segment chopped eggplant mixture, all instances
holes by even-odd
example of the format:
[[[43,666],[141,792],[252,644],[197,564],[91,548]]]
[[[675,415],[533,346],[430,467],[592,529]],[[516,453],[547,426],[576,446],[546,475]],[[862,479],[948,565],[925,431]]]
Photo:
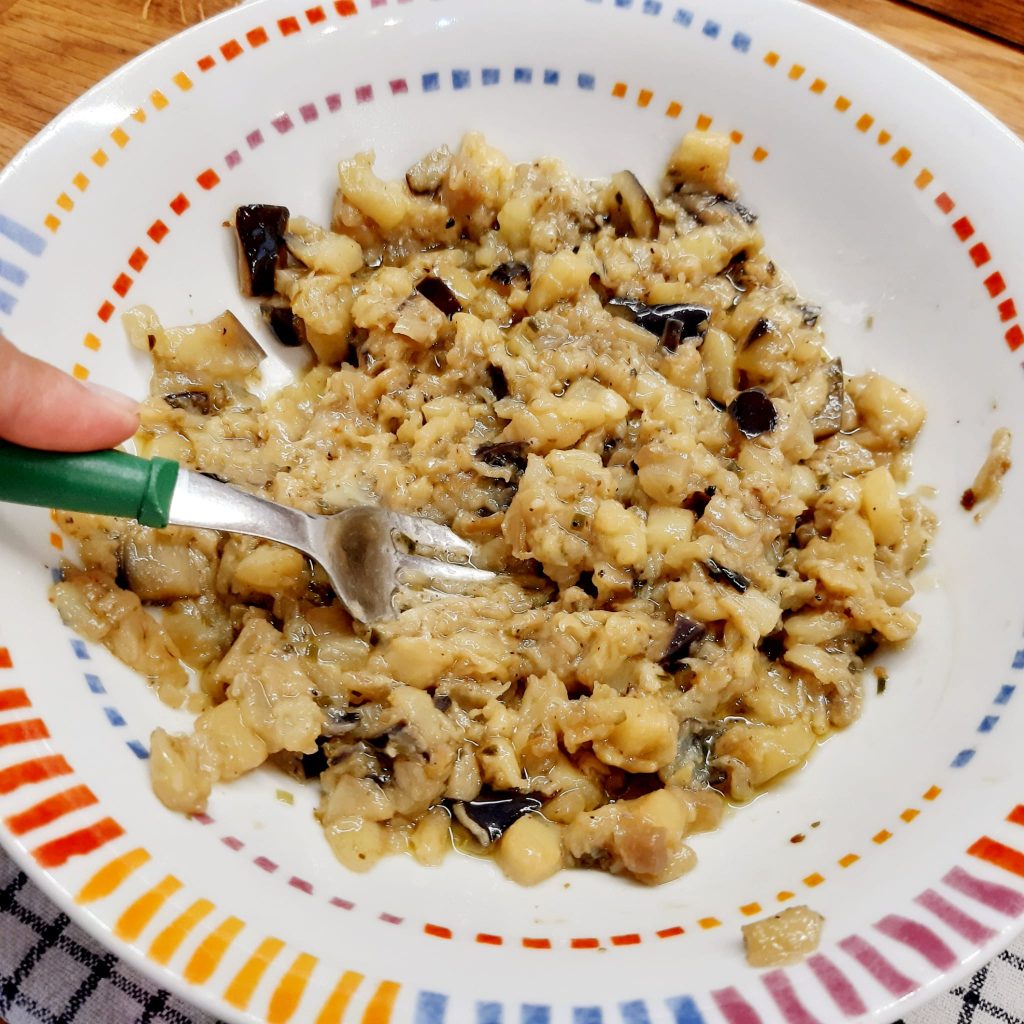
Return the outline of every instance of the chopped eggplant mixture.
[[[489,854],[516,884],[535,885],[563,868],[596,868],[652,885],[679,877],[697,862],[690,836],[717,826],[726,801],[744,802],[807,759],[819,738],[856,720],[865,658],[875,646],[908,640],[916,630],[909,577],[934,531],[934,517],[907,493],[910,448],[925,411],[907,391],[874,372],[851,377],[826,350],[817,312],[765,253],[759,225],[727,175],[728,139],[696,131],[671,152],[663,182],[642,182],[627,170],[602,183],[575,178],[554,158],[515,165],[476,134],[427,155],[396,182],[379,179],[369,153],[342,160],[329,224],[319,225],[277,206],[243,206],[235,214],[241,293],[256,297],[246,315],[261,343],[230,313],[193,327],[166,327],[145,307],[125,315],[130,340],[154,362],[137,447],[314,515],[374,501],[448,525],[474,545],[476,563],[498,572],[494,581],[437,599],[400,595],[395,620],[366,626],[350,619],[321,570],[291,548],[252,538],[68,513],[59,522],[79,544],[80,568],[67,564],[52,597],[66,623],[134,667],[167,703],[195,714],[191,734],[153,733],[149,765],[157,797],[178,813],[202,812],[214,788],[269,762],[309,783],[326,840],[344,866],[359,872],[400,851],[436,865],[452,847]],[[260,361],[274,344],[290,345],[308,364],[284,389],[261,398]],[[750,934],[748,948],[786,945],[773,923]]]

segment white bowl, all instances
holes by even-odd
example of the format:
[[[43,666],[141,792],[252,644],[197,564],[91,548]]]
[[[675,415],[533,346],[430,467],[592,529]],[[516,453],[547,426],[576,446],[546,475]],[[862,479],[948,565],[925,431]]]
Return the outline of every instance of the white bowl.
[[[931,410],[916,454],[915,481],[936,487],[941,528],[914,602],[924,625],[905,651],[889,657],[890,687],[799,773],[695,842],[701,865],[676,883],[650,890],[590,872],[563,873],[533,891],[514,888],[490,863],[456,856],[434,871],[397,857],[358,877],[334,861],[311,814],[311,792],[267,770],[216,791],[208,819],[171,816],[151,795],[144,758],[152,727],[184,724],[102,648],[83,643],[64,629],[46,597],[58,541],[44,512],[0,508],[0,838],[14,857],[73,918],[162,984],[227,1020],[411,1022],[661,1022],[892,1019],[990,957],[1018,929],[1024,908],[1024,812],[1018,806],[1024,648],[1018,581],[1024,557],[1022,474],[1011,472],[1003,499],[979,526],[957,506],[998,425],[1022,432],[1021,325],[1013,300],[1024,274],[1024,146],[978,107],[920,66],[848,26],[789,0],[566,0],[260,1],[227,13],[161,46],[104,82],[43,132],[0,176],[0,327],[20,344],[82,376],[141,394],[149,372],[125,345],[117,314],[143,300],[173,323],[207,319],[229,305],[258,331],[258,316],[238,297],[230,236],[219,225],[240,202],[275,202],[326,220],[337,158],[373,146],[383,172],[396,173],[428,148],[478,127],[517,160],[555,153],[588,176],[628,167],[652,179],[676,139],[696,124],[741,133],[732,162],[746,201],[759,212],[770,251],[823,310],[830,345],[853,373],[871,366],[914,388]],[[743,962],[739,925],[792,901],[808,902],[828,919],[821,951],[800,967],[756,973]],[[62,793],[55,819],[22,832],[24,811]]]

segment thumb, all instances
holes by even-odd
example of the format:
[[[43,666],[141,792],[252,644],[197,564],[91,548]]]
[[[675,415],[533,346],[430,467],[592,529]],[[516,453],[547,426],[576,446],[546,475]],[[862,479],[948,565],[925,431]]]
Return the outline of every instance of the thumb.
[[[0,438],[28,447],[60,451],[89,451],[112,447],[132,435],[139,426],[138,403],[129,397],[99,386],[83,384],[57,368],[22,352],[0,335]]]

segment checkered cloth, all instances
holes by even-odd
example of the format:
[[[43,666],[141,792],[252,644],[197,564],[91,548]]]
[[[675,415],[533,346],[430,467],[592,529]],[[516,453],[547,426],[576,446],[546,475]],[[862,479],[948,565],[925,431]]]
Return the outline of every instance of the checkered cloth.
[[[143,978],[83,933],[19,872],[11,860],[0,850],[0,1018],[11,1024],[213,1024],[215,1020],[193,1009]],[[1024,938],[962,984],[904,1019],[907,1024],[1024,1024]]]

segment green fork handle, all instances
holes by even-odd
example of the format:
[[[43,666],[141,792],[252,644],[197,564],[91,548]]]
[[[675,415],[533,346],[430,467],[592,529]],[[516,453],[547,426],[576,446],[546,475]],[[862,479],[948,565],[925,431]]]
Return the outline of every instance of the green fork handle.
[[[168,524],[170,505],[179,471],[179,463],[163,458],[146,459],[115,450],[86,453],[60,453],[40,451],[0,442],[0,501],[131,518],[146,526],[163,527]]]

